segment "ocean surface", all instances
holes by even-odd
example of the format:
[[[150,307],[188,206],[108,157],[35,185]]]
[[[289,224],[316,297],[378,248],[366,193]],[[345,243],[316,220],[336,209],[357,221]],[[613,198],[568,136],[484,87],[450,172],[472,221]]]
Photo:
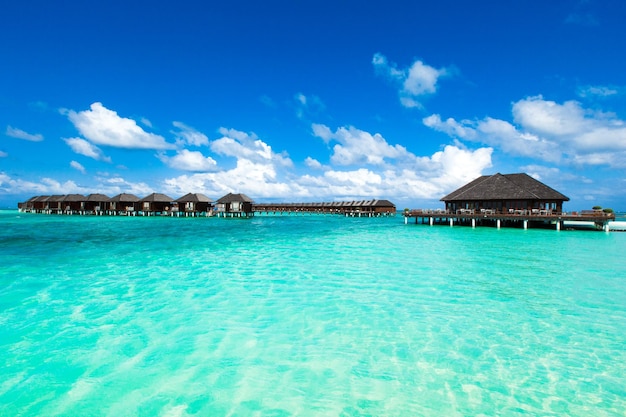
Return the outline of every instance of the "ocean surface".
[[[626,232],[568,231],[404,224],[403,218],[350,218],[327,215],[258,216],[252,219],[103,217],[26,214],[0,210],[0,416],[533,416],[626,416]]]

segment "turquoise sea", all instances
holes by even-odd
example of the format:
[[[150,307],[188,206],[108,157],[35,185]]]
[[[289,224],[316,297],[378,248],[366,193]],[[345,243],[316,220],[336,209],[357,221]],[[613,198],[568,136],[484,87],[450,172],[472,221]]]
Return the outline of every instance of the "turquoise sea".
[[[258,216],[252,219],[103,217],[25,214],[0,210],[0,416],[539,416],[626,416],[626,232],[565,231],[405,224],[401,216],[382,218],[350,218],[327,215]]]

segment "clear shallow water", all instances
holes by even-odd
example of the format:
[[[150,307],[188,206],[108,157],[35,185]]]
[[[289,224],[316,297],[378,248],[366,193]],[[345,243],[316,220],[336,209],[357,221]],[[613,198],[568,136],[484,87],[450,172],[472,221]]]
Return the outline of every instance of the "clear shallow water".
[[[626,233],[476,228],[404,224],[402,217],[373,219],[314,216],[257,217],[251,220],[205,219],[73,217],[19,214],[14,211],[0,211],[0,416],[322,416],[409,416],[522,415],[625,416],[626,404]]]

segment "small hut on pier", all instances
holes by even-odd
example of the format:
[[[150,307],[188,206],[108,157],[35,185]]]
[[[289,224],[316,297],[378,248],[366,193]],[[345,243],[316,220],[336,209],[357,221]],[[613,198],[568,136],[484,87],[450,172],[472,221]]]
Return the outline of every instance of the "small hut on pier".
[[[100,214],[105,208],[106,203],[110,198],[103,194],[93,193],[95,194],[89,194],[86,198],[84,209],[87,212],[92,212],[95,214]]]
[[[130,214],[135,212],[140,198],[132,194],[122,193],[110,198],[106,203],[107,214]]]
[[[54,213],[61,213],[62,211],[62,200],[64,199],[65,195],[53,195],[46,198],[45,202],[45,206],[44,210],[49,214]]]
[[[86,198],[84,195],[78,194],[70,194],[63,196],[62,203],[63,212],[67,214],[71,214],[80,212],[84,211],[84,207]]]
[[[218,216],[222,215],[225,217],[245,217],[252,216],[254,213],[252,206],[254,202],[251,198],[244,194],[236,194],[230,193],[217,200],[217,210]]]
[[[189,193],[175,200],[178,205],[178,214],[186,216],[190,215],[194,216],[204,212],[206,216],[211,214],[213,200],[201,193]]]
[[[174,202],[173,198],[161,193],[152,193],[139,201],[141,207],[140,210],[146,214],[158,214],[169,213],[171,210]]]
[[[447,213],[467,212],[474,213],[483,212],[509,214],[553,214],[562,212],[563,202],[570,201],[568,197],[524,173],[510,174],[498,174],[483,176],[476,179],[447,195],[439,200],[445,202]]]
[[[23,202],[18,203],[18,207],[19,211],[24,212],[34,212],[35,210],[35,204],[37,200],[41,196],[34,196]]]

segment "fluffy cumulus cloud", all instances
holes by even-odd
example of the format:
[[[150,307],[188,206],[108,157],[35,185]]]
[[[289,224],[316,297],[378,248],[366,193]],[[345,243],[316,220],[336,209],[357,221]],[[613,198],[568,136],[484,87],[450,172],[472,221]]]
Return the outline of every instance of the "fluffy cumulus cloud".
[[[176,153],[177,154],[171,157],[159,153],[158,157],[160,160],[171,168],[186,171],[203,172],[216,170],[217,164],[213,158],[204,156],[201,152],[195,151],[190,151],[186,149],[182,149]]]
[[[480,148],[475,150],[463,149],[456,146],[447,146],[442,150],[430,156],[418,157],[402,146],[389,144],[381,134],[374,134],[352,127],[341,127],[333,131],[325,125],[315,124],[313,128],[313,134],[328,143],[336,140],[330,160],[332,166],[325,170],[322,176],[306,175],[300,179],[302,185],[315,193],[364,197],[381,195],[396,198],[403,193],[412,197],[425,198],[439,198],[446,192],[481,175],[483,171],[491,166],[492,148]],[[342,167],[369,165],[369,169],[363,167],[350,170],[337,169]]]
[[[5,134],[10,137],[29,141],[38,142],[43,141],[44,139],[43,135],[39,134],[32,134],[20,129],[11,126],[7,126]]]
[[[205,171],[189,175],[184,175],[168,179],[164,183],[164,188],[173,194],[183,194],[189,192],[202,192],[218,198],[229,192],[241,192],[258,197],[275,197],[287,196],[291,197],[305,195],[307,190],[301,189],[295,182],[285,179],[289,174],[286,169],[293,167],[293,162],[285,153],[275,153],[272,148],[255,134],[222,127],[218,130],[222,136],[218,139],[210,142],[209,146],[212,152],[220,156],[234,158],[236,162],[234,167],[229,169],[219,169],[215,163],[206,162],[207,158],[202,159],[200,163],[205,163],[207,169],[192,171]],[[200,153],[181,151],[178,156],[185,155],[187,159],[200,158]],[[175,159],[171,158],[166,162],[171,166]]]
[[[436,93],[438,80],[442,77],[450,75],[451,70],[444,68],[438,69],[426,64],[420,60],[416,60],[409,68],[403,69],[398,69],[396,63],[389,63],[387,59],[384,55],[378,53],[373,56],[372,63],[377,73],[383,75],[394,83],[399,85],[399,96],[401,104],[406,107],[413,107],[422,108],[421,97]]]
[[[397,161],[409,160],[415,158],[405,148],[399,145],[390,145],[379,133],[373,134],[351,127],[340,127],[333,133],[331,129],[325,125],[313,124],[312,126],[313,134],[328,143],[332,140],[338,142],[333,147],[333,153],[331,157],[331,163],[338,165],[358,165],[363,164],[383,166],[392,160]]]
[[[438,199],[455,188],[481,175],[485,169],[491,166],[492,148],[480,148],[476,150],[461,149],[455,146],[447,146],[442,150],[430,156],[414,157],[412,164],[405,166],[392,166],[382,169],[359,168],[344,170],[333,168],[328,169],[318,176],[307,174],[297,179],[298,184],[312,195],[326,197],[339,197],[344,199],[387,198],[394,200],[429,199]]]
[[[583,108],[579,102],[573,101],[558,103],[537,96],[527,98],[514,103],[512,107],[513,122],[490,118],[479,120],[464,120],[458,121],[452,118],[444,120],[438,115],[434,114],[423,119],[425,125],[458,139],[488,144],[512,155],[530,157],[550,162],[563,161],[578,164],[620,166],[624,166],[626,158],[626,122],[612,114]]]
[[[12,178],[4,172],[0,172],[0,193],[15,194],[49,195],[56,194],[84,193],[86,192],[85,188],[79,186],[73,181],[67,181],[63,182],[47,177],[43,178],[38,182]]]
[[[86,140],[79,138],[68,138],[64,140],[66,143],[75,153],[86,156],[93,159],[102,161],[107,162],[111,162],[111,158],[105,155],[104,154],[101,149]]]
[[[183,195],[189,192],[201,192],[213,197],[218,198],[230,192],[238,192],[245,193],[254,198],[276,198],[284,197],[289,199],[307,194],[306,190],[300,188],[297,184],[280,179],[273,164],[253,162],[247,159],[239,159],[234,168],[217,172],[207,173],[200,173],[189,175],[184,175],[164,180],[163,186],[167,193],[174,195]]]
[[[284,153],[278,154],[273,152],[272,148],[253,133],[247,133],[233,129],[229,129],[222,127],[219,131],[222,137],[210,143],[210,147],[212,151],[220,155],[234,157],[240,160],[246,160],[256,163],[277,165],[287,167],[293,166],[291,159]]]
[[[77,112],[70,110],[66,112],[69,119],[74,125],[83,137],[92,143],[97,145],[131,149],[153,149],[158,150],[173,149],[174,145],[169,143],[161,136],[144,131],[134,120],[127,118],[121,117],[114,111],[107,109],[100,103],[96,102],[91,105],[89,110]]]

